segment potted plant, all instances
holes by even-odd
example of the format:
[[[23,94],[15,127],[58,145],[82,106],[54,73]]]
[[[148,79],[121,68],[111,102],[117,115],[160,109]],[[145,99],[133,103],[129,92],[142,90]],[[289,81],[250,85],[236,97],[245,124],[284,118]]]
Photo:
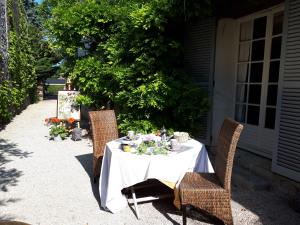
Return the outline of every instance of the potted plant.
[[[70,131],[76,127],[75,125],[75,121],[76,122],[74,118],[70,117],[67,121],[66,126],[69,131]]]
[[[52,126],[50,129],[50,136],[52,136],[55,141],[57,141],[64,140],[68,135],[68,131],[63,125],[59,125],[57,126]]]
[[[68,135],[68,131],[64,124],[62,123],[60,119],[56,118],[52,118],[51,121],[51,125],[49,133],[52,138],[56,141],[64,140]]]

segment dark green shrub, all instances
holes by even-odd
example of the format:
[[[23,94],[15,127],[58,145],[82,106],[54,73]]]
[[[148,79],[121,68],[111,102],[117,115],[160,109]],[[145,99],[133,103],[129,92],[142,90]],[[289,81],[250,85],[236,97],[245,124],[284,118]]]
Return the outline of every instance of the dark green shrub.
[[[184,20],[196,14],[209,14],[209,1],[203,1],[199,3],[188,3],[183,11],[185,1],[178,0],[122,1],[99,1],[91,0],[70,2],[66,0],[57,2],[51,5],[52,13],[48,23],[48,27],[54,46],[64,51],[65,57],[65,64],[69,75],[81,93],[78,102],[97,108],[113,108],[117,111],[119,127],[122,132],[131,129],[148,132],[158,129],[163,125],[169,128],[184,130],[197,134],[200,130],[201,117],[209,108],[209,101],[206,94],[190,80],[189,75],[184,72],[183,59],[183,48]],[[77,54],[79,48],[88,53],[79,58]]]

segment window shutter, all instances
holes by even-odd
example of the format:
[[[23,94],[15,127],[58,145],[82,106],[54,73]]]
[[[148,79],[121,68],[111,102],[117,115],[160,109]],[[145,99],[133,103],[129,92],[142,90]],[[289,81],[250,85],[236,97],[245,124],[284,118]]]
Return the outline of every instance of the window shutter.
[[[300,10],[300,0],[287,0],[286,6],[283,43],[282,62],[280,76],[281,81],[280,90],[280,112],[278,112],[279,120],[279,124],[278,145],[273,157],[272,167],[273,171],[300,182],[300,24],[299,20]]]
[[[201,20],[195,21],[188,24],[185,34],[184,59],[185,67],[186,72],[192,77],[193,81],[205,90],[208,94],[210,98],[212,97],[214,60],[216,28],[216,18],[208,18]],[[203,116],[201,124],[198,125],[202,127],[202,131],[199,138],[202,142],[206,144],[210,144],[211,128],[211,113],[206,114],[208,115]]]

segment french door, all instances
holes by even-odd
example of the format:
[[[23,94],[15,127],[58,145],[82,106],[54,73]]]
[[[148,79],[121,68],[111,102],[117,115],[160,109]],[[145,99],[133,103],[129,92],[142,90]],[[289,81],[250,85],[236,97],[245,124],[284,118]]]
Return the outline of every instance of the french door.
[[[278,8],[269,10],[251,17],[244,18],[240,20],[239,38],[239,48],[237,60],[236,75],[235,119],[245,124],[245,129],[241,137],[240,146],[248,149],[264,156],[268,157],[272,157],[272,152],[276,147],[276,134],[275,129],[278,92],[279,72],[281,57],[282,30],[283,26],[283,7],[276,7]]]

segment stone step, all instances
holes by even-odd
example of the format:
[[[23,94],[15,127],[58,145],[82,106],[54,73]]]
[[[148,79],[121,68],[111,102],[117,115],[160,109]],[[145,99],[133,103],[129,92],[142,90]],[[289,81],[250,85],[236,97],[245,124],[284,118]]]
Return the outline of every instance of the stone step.
[[[250,169],[251,173],[255,174],[255,175],[260,177],[271,182],[274,180],[274,174],[271,170],[271,168],[265,168],[261,166],[254,166]]]
[[[271,160],[243,150],[239,149],[237,152],[234,163],[235,167],[240,167],[261,178],[270,181],[268,182],[272,182],[274,178],[274,174],[271,169],[272,164]]]
[[[267,170],[271,170],[271,165],[272,161],[269,159],[257,155],[253,153],[248,152],[244,150],[238,149],[235,156],[234,163],[237,164],[242,167],[249,170],[253,170],[251,169],[258,166]]]
[[[233,171],[232,178],[232,182],[235,186],[244,188],[250,190],[255,191],[270,190],[271,186],[270,182],[267,180],[260,177],[241,167],[237,166],[236,166]]]

